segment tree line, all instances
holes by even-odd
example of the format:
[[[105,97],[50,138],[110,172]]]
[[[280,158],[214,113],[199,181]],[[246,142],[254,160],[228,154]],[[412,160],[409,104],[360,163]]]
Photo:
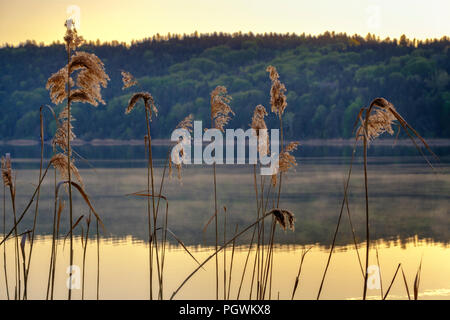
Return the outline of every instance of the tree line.
[[[318,36],[267,33],[263,34],[223,33],[156,36],[127,45],[116,41],[110,43],[88,42],[80,49],[96,54],[104,63],[111,80],[103,95],[107,105],[94,108],[87,105],[75,104],[73,108],[78,137],[87,140],[98,138],[127,139],[142,138],[146,133],[138,112],[125,116],[124,111],[132,92],[139,90],[152,92],[159,111],[152,123],[152,137],[167,139],[179,121],[192,112],[195,120],[210,121],[210,92],[218,85],[226,86],[233,99],[231,105],[236,114],[229,124],[230,128],[248,128],[254,108],[258,103],[268,107],[270,99],[270,82],[266,67],[271,64],[278,69],[281,81],[286,84],[288,105],[283,119],[286,139],[350,137],[358,110],[376,97],[382,96],[391,101],[410,124],[426,137],[450,138],[450,41],[449,37],[420,41],[406,38],[382,40],[370,34],[365,37],[327,32]],[[7,45],[0,48],[0,139],[39,138],[39,106],[51,103],[45,84],[50,75],[66,64],[63,44],[56,42],[48,46],[29,41],[16,47]],[[132,73],[138,81],[137,89],[122,90],[121,73],[122,69]],[[55,129],[55,122],[48,116],[45,122],[45,137],[51,137]],[[275,116],[269,115],[268,127],[279,127]]]

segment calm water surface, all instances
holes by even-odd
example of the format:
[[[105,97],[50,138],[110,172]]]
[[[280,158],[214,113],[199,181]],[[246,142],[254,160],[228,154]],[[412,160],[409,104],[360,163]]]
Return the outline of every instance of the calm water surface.
[[[369,186],[371,237],[379,255],[383,289],[387,288],[399,263],[401,263],[411,292],[415,275],[421,259],[423,260],[420,299],[450,299],[450,214],[450,152],[448,146],[435,149],[441,160],[432,171],[411,147],[390,148],[373,146],[369,151]],[[104,147],[82,146],[76,150],[90,162],[80,159],[77,163],[94,206],[104,221],[106,232],[101,234],[100,259],[100,299],[148,299],[148,243],[146,199],[126,195],[146,188],[146,168],[142,147]],[[346,147],[309,147],[298,150],[298,168],[284,179],[280,206],[294,212],[296,217],[296,232],[277,230],[271,298],[290,299],[303,249],[313,247],[305,258],[296,299],[315,299],[336,225],[343,196],[343,187],[349,165],[351,150]],[[163,192],[169,200],[168,222],[170,230],[186,244],[197,260],[201,261],[210,255],[215,241],[212,225],[203,233],[204,226],[214,212],[212,167],[191,165],[183,167],[181,184],[175,176],[166,181]],[[234,233],[237,224],[240,230],[255,221],[256,212],[253,166],[218,166],[217,172],[219,208],[227,207],[227,238]],[[338,247],[332,259],[322,295],[324,299],[345,299],[360,298],[362,291],[362,276],[346,211],[338,236]],[[51,170],[42,188],[37,232],[38,238],[33,254],[28,297],[38,299],[45,298],[48,274],[53,216],[54,174]],[[2,153],[11,152],[17,174],[17,211],[22,212],[35,188],[39,173],[39,147],[13,147],[2,145],[0,149]],[[364,257],[365,222],[362,160],[357,157],[351,180],[349,194],[349,207],[361,257]],[[168,298],[173,291],[196,266],[195,262],[172,237],[166,260],[164,297]],[[179,293],[178,298],[193,299],[215,299],[215,265],[212,259]],[[250,232],[236,241],[230,297],[235,299],[251,236]],[[87,249],[86,272],[86,299],[96,299],[97,252],[92,230]],[[66,286],[69,246],[61,238],[58,255],[55,293],[57,298],[66,298]],[[390,298],[408,299],[403,279],[399,274],[390,292]],[[156,147],[156,186],[161,179],[167,147]],[[14,242],[9,240],[6,249],[10,291],[14,273]],[[79,196],[75,196],[74,218],[90,213]],[[81,242],[79,236],[75,245],[75,264],[82,265]],[[32,210],[21,224],[19,233],[32,227]],[[251,278],[246,276],[240,297],[248,299]],[[63,211],[61,223],[62,235],[68,232],[68,212]],[[6,299],[4,272],[0,277],[0,298]],[[222,242],[224,211],[219,212],[220,238]],[[380,290],[369,290],[369,297],[380,299]],[[373,249],[370,264],[378,264]],[[270,182],[258,177],[258,182],[264,181],[266,192]],[[7,228],[11,226],[13,216],[7,216]],[[228,264],[231,256],[231,248],[226,252]],[[81,290],[75,290],[75,297],[81,297]],[[8,200],[5,208],[11,213]],[[218,261],[224,262],[222,253]],[[267,207],[273,206],[271,198]]]

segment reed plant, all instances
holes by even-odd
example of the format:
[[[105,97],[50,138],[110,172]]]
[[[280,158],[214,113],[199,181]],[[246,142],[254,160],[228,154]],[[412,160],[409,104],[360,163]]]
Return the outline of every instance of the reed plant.
[[[237,239],[264,219],[270,216],[274,218],[276,224],[278,224],[285,230],[287,229],[294,230],[295,218],[294,214],[288,210],[277,208],[275,208],[267,212],[254,222],[249,225],[242,230],[216,250],[210,255],[192,272],[188,275],[171,295],[170,300],[172,300],[181,289],[192,277],[197,272],[210,260],[218,255],[218,253],[234,242]]]
[[[370,103],[368,107],[362,107],[357,116],[354,127],[358,126],[356,130],[355,141],[347,177],[344,189],[344,196],[341,204],[341,208],[329,255],[318,293],[317,298],[319,300],[322,290],[326,274],[332,257],[344,207],[347,201],[347,194],[355,156],[357,144],[362,140],[363,148],[363,162],[364,180],[365,202],[365,215],[366,247],[364,277],[363,290],[362,299],[366,300],[368,274],[367,270],[369,265],[370,239],[369,195],[368,186],[368,145],[384,133],[394,134],[394,125],[398,125],[398,133],[402,130],[406,133],[416,148],[431,168],[434,168],[420,145],[422,145],[435,159],[439,160],[427,143],[412,126],[410,126],[402,116],[398,113],[393,104],[384,98],[376,98]],[[384,296],[388,295],[388,290]]]
[[[3,183],[5,187],[9,189],[13,215],[13,219],[14,225],[12,230],[14,233],[15,259],[14,257],[15,265],[14,269],[15,271],[15,283],[14,300],[21,299],[21,276],[19,244],[18,240],[19,236],[17,226],[18,222],[16,212],[16,190],[14,173],[12,169],[11,161],[11,157],[8,152],[1,160],[1,166]],[[5,235],[3,241],[7,240],[7,235]]]
[[[100,59],[94,54],[76,50],[85,41],[78,34],[73,21],[69,19],[66,22],[66,33],[64,37],[65,45],[67,53],[67,64],[48,79],[46,87],[49,91],[53,103],[58,104],[66,100],[67,104],[59,116],[63,124],[55,134],[54,143],[61,149],[61,153],[56,154],[53,158],[53,164],[60,172],[63,179],[67,179],[67,186],[69,198],[70,247],[70,266],[73,266],[73,212],[72,189],[74,185],[72,179],[72,175],[75,175],[82,187],[83,185],[82,181],[77,169],[74,164],[71,147],[71,141],[76,137],[73,132],[72,103],[76,102],[87,103],[97,107],[99,103],[105,104],[101,94],[101,87],[106,87],[109,80],[109,76],[105,73],[104,66]],[[68,298],[70,301],[72,294],[72,289],[69,285]],[[76,76],[76,82],[71,78]]]
[[[150,123],[154,112],[157,116],[158,111],[154,102],[153,96],[147,92],[139,92],[133,94],[128,103],[125,113],[128,114],[133,110],[138,101],[142,100],[144,103],[147,135],[144,138],[146,147],[147,161],[147,193],[153,195],[148,197],[147,206],[148,229],[149,235],[149,268],[150,278],[149,280],[150,300],[153,299],[153,254],[155,254],[156,259],[158,284],[161,284],[161,277],[159,256],[158,243],[156,232],[156,228],[157,218],[155,200],[154,170],[153,165],[152,151],[151,128]],[[159,300],[161,297],[161,286],[159,286],[158,295]]]
[[[33,226],[31,232],[30,243],[28,257],[28,261],[24,278],[24,299],[28,298],[27,297],[28,287],[28,281],[29,273],[31,265],[32,255],[36,231],[39,208],[40,191],[40,187],[39,185],[37,194],[36,199],[35,211],[33,221]],[[56,124],[58,125],[58,120],[56,114],[54,110],[51,106],[47,105],[41,105],[39,113],[40,121],[40,152],[39,175],[39,180],[41,179],[43,171],[44,153],[44,110],[48,109],[52,114]],[[56,181],[55,184],[56,187]]]
[[[4,269],[5,285],[5,289],[8,301],[10,299],[9,289],[8,280],[7,265],[7,261],[6,244],[3,248],[3,263]],[[3,184],[3,238],[5,238],[6,234],[6,184]],[[2,163],[3,165],[3,160]]]
[[[40,160],[38,185],[21,215],[16,212],[16,187],[9,154],[1,160],[3,187],[3,238],[0,245],[13,235],[14,245],[15,299],[28,299],[28,285],[33,249],[38,221],[41,186],[50,167],[55,168],[52,241],[47,286],[46,299],[54,299],[54,293],[61,218],[65,205],[59,191],[63,185],[68,194],[69,230],[63,240],[70,238],[70,267],[74,264],[73,231],[86,220],[86,233],[82,227],[82,286],[81,299],[85,298],[86,259],[92,213],[96,221],[97,268],[96,299],[100,296],[100,246],[99,225],[104,227],[86,192],[82,178],[75,164],[72,142],[76,137],[74,131],[73,103],[78,102],[94,105],[105,104],[101,95],[101,87],[106,88],[109,78],[101,61],[96,55],[78,50],[83,41],[70,19],[66,22],[65,47],[67,54],[67,64],[48,79],[46,87],[49,91],[52,102],[57,105],[66,100],[66,104],[58,116],[51,106],[40,106]],[[181,169],[186,152],[183,147],[183,137],[174,149],[175,153],[168,151],[158,191],[156,186],[152,150],[151,124],[153,116],[158,113],[153,96],[148,92],[139,92],[132,94],[125,111],[126,115],[133,111],[139,101],[143,101],[146,121],[146,134],[144,138],[147,167],[147,189],[131,195],[147,198],[148,239],[149,245],[149,298],[154,299],[154,268],[156,263],[158,299],[164,299],[164,271],[166,258],[167,236],[171,235],[199,265],[170,296],[172,300],[186,282],[211,259],[215,258],[215,275],[216,299],[219,299],[219,253],[223,251],[223,300],[230,299],[236,242],[246,232],[253,230],[237,292],[239,300],[252,251],[255,246],[249,298],[253,299],[253,290],[257,300],[272,299],[275,236],[278,224],[283,230],[294,230],[295,218],[293,213],[287,209],[281,209],[282,183],[288,172],[298,166],[293,153],[300,146],[298,142],[284,143],[283,115],[287,105],[286,90],[275,67],[269,66],[266,70],[271,81],[270,98],[271,110],[278,119],[280,128],[280,149],[277,169],[273,173],[267,187],[265,177],[261,176],[258,185],[257,166],[253,164],[253,185],[255,192],[256,216],[254,222],[240,231],[238,224],[232,237],[227,239],[227,207],[223,206],[223,243],[219,247],[219,235],[216,163],[213,161],[214,193],[214,213],[204,229],[214,220],[215,241],[214,252],[200,263],[177,236],[168,227],[169,200],[163,194],[166,175],[172,177],[172,163],[176,165],[178,179],[181,183]],[[355,125],[356,131],[355,142],[347,178],[344,184],[344,194],[336,228],[317,297],[319,300],[334,250],[343,212],[346,210],[359,263],[364,282],[362,298],[366,300],[370,244],[369,186],[368,169],[368,150],[370,143],[384,133],[394,134],[394,125],[403,130],[431,166],[420,145],[437,158],[422,137],[405,121],[390,102],[383,98],[375,98],[368,107],[360,108]],[[361,261],[356,235],[351,216],[348,198],[349,185],[357,146],[361,141],[363,148],[363,158],[365,205],[365,267]],[[234,113],[230,106],[231,97],[224,86],[217,86],[210,94],[210,128],[223,131]],[[270,153],[268,136],[261,136],[267,129],[265,118],[268,114],[264,106],[258,104],[253,113],[251,126],[258,139],[258,152],[261,157]],[[44,122],[43,111],[46,107],[54,116],[57,129],[52,141],[53,154],[46,168],[44,168]],[[80,216],[75,222],[72,196],[74,190],[78,191],[89,209],[89,217]],[[22,233],[18,233],[18,226],[34,202],[33,228]],[[407,277],[400,263],[386,292],[380,291],[382,300],[387,298],[400,268],[408,297],[411,298]],[[6,233],[6,188],[10,194],[14,226]],[[298,270],[291,296],[293,300],[299,287],[304,259],[310,248],[302,252]],[[124,90],[137,84],[137,80],[129,72],[121,71]],[[413,293],[414,299],[418,299],[422,261],[414,278]],[[177,127],[192,132],[193,115],[189,115],[179,123]],[[158,214],[161,199],[166,203],[162,226],[158,226]],[[5,245],[4,250],[4,268],[7,296],[10,300]],[[72,299],[72,287],[68,286],[68,299]],[[231,244],[231,256],[227,261],[227,250]],[[265,221],[269,216],[272,221],[266,226]],[[57,170],[61,176],[59,183],[56,177]],[[26,247],[27,239],[29,243],[28,258]],[[378,266],[380,266],[377,249],[376,254]],[[161,240],[157,238],[161,231]]]
[[[228,122],[231,119],[230,114],[235,115],[229,104],[232,98],[227,92],[226,88],[222,86],[217,86],[211,93],[210,106],[211,104],[211,128],[217,129],[224,132],[224,127]],[[214,189],[214,211],[215,233],[215,250],[218,251],[218,221],[217,217],[218,213],[217,190],[216,171],[216,164],[214,160],[213,165]],[[218,256],[216,256],[216,301],[219,297],[219,267]]]
[[[276,200],[273,204],[274,209],[280,207],[280,200],[282,189],[282,182],[283,174],[286,174],[289,170],[297,165],[296,158],[291,154],[298,148],[299,142],[290,142],[286,147],[284,146],[283,117],[284,112],[287,106],[286,87],[279,79],[279,74],[276,68],[270,65],[266,70],[269,74],[269,77],[271,81],[270,98],[271,111],[278,117],[280,128],[280,152],[278,156],[278,166],[276,171],[272,174],[271,183],[274,189],[278,183],[278,190],[276,196]],[[268,245],[268,251],[265,255],[262,251],[262,257],[266,256],[266,260],[263,259],[263,263],[260,284],[260,298],[265,299],[267,288],[269,282],[269,300],[271,293],[271,283],[274,257],[273,252],[274,241],[276,228],[275,227],[276,220],[272,219],[270,230]],[[263,233],[263,249],[264,247],[264,225],[262,225]]]
[[[84,300],[85,294],[85,280],[86,260],[87,246],[88,248],[89,233],[91,221],[91,213],[90,211],[89,216],[87,216],[85,220],[86,226],[86,234],[84,238],[83,231],[81,237],[83,252],[82,273],[82,300]],[[82,227],[82,231],[84,230]]]

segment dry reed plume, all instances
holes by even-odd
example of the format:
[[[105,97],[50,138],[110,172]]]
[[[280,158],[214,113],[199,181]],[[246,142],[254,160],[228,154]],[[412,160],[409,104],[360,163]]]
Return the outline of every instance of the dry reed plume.
[[[383,98],[378,98],[373,101],[374,110],[367,119],[367,133],[364,127],[364,120],[360,117],[363,115],[359,114],[359,119],[361,122],[356,134],[356,139],[359,140],[363,139],[364,134],[367,140],[371,141],[375,139],[382,134],[386,132],[392,135],[395,133],[392,127],[393,123],[396,119],[394,115],[395,109],[393,105],[390,102]]]
[[[11,162],[10,155],[8,154],[5,155],[7,156],[1,158],[1,168],[3,181],[5,186],[13,186],[13,172],[11,166]]]
[[[71,172],[76,178],[80,184],[84,189],[84,186],[82,178],[78,170],[74,164],[72,158],[69,166],[68,162],[68,158],[63,154],[59,153],[54,155],[51,159],[53,166],[57,169],[60,174],[61,180],[68,180],[69,172],[68,173],[68,168],[70,165],[70,170]]]
[[[144,103],[145,107],[145,108],[149,113],[149,117],[151,121],[152,116],[152,112],[154,112],[156,116],[158,113],[158,111],[154,102],[154,100],[151,94],[147,92],[139,92],[134,94],[133,94],[129,101],[126,109],[125,114],[129,114],[134,108],[137,102],[142,99]]]
[[[268,115],[267,111],[263,105],[259,105],[255,107],[255,109],[252,118],[251,128],[255,131],[256,136],[261,139],[258,139],[258,151],[260,156],[264,156],[268,155],[269,151],[269,138],[267,132],[261,130],[267,130],[267,126],[265,122],[264,117]],[[264,133],[266,137],[262,136],[260,136]]]
[[[277,173],[287,173],[289,169],[293,168],[298,165],[295,158],[291,153],[296,150],[299,144],[299,142],[291,142],[281,153],[279,157],[279,164],[278,169],[271,177],[271,181],[273,186],[275,187],[277,183]]]
[[[52,140],[52,145],[54,148],[59,147],[66,154],[68,150],[68,141],[72,141],[77,137],[73,131],[73,127],[74,128],[72,124],[68,122],[68,111],[65,107],[59,115],[57,122],[58,126],[54,136]],[[72,115],[71,122],[75,121],[75,119]],[[69,138],[67,135],[67,127],[69,130]]]
[[[347,201],[347,192],[350,180],[356,148],[357,142],[363,140],[364,178],[365,195],[366,241],[365,271],[363,270],[364,277],[363,292],[363,300],[366,300],[367,288],[368,269],[370,245],[369,201],[367,165],[368,159],[367,152],[369,143],[377,138],[384,133],[394,134],[393,126],[396,120],[399,126],[399,133],[401,128],[406,133],[413,143],[416,148],[424,158],[429,165],[432,166],[419,146],[415,139],[419,139],[427,150],[438,160],[437,156],[432,151],[424,139],[419,135],[415,129],[410,126],[396,110],[392,103],[383,98],[377,98],[372,101],[368,107],[362,107],[358,113],[355,125],[359,122],[359,126],[356,131],[355,140],[355,145],[353,149],[349,170],[344,190],[344,198],[342,201],[341,208],[329,255],[318,293],[317,298],[318,300],[321,294],[325,278],[333,252],[344,206]],[[385,298],[388,294],[390,287],[384,296]],[[399,264],[396,274],[401,266]]]
[[[63,109],[59,117],[62,122],[62,126],[58,128],[53,142],[55,146],[59,146],[63,152],[55,155],[51,162],[60,173],[61,177],[66,178],[68,183],[70,222],[70,265],[73,265],[73,221],[72,188],[72,173],[76,176],[77,180],[82,183],[81,178],[72,160],[71,140],[75,138],[73,131],[71,112],[71,103],[75,102],[88,103],[97,107],[99,103],[105,104],[101,94],[101,87],[106,88],[109,77],[106,73],[102,61],[94,54],[81,51],[75,52],[83,42],[83,38],[79,36],[72,20],[70,19],[66,21],[66,32],[64,39],[66,45],[67,57],[67,64],[49,78],[46,85],[46,89],[49,90],[51,100],[57,105],[67,99],[67,107]],[[70,301],[73,288],[69,287],[68,298]],[[65,138],[66,143],[61,140]],[[72,79],[76,77],[76,82]],[[81,188],[80,192],[84,192]]]
[[[279,75],[276,68],[272,66],[268,66],[266,70],[269,74],[272,84],[270,92],[271,98],[271,111],[280,116],[284,113],[284,111],[287,106],[287,100],[285,95],[286,89],[285,85],[279,80]]]
[[[122,90],[126,89],[135,85],[138,83],[137,81],[132,74],[126,71],[121,71],[123,85]]]
[[[296,150],[299,144],[299,142],[291,142],[284,150],[279,159],[279,171],[283,173],[287,172],[290,168],[297,166],[297,163],[295,157],[290,153]]]
[[[231,100],[231,96],[227,94],[227,89],[223,86],[218,86],[210,93],[211,115],[211,128],[219,129],[220,131],[224,132],[224,127],[228,122],[232,118],[228,115],[230,114],[234,115],[234,113],[229,105]],[[214,186],[214,199],[215,209],[214,213],[215,229],[215,248],[217,252],[218,246],[218,222],[217,217],[218,213],[217,196],[216,166],[215,161],[213,164]],[[218,260],[218,256],[216,256],[216,300],[218,300],[219,281]]]
[[[77,102],[88,103],[96,107],[100,103],[105,104],[101,94],[101,87],[106,88],[109,78],[104,69],[104,66],[100,59],[94,54],[83,52],[76,52],[70,59],[68,64],[50,77],[47,82],[46,89],[49,90],[51,99],[53,103],[58,104],[65,100],[69,93],[66,87],[70,87],[70,102]],[[73,81],[72,74],[77,71],[76,81]]]
[[[210,99],[211,107],[211,117],[213,121],[213,127],[220,130],[224,133],[224,127],[228,122],[232,118],[228,115],[230,114],[234,115],[234,113],[229,105],[231,100],[231,96],[227,94],[227,89],[223,86],[217,86],[211,93],[211,101]]]
[[[162,277],[163,260],[160,264],[158,245],[157,230],[156,225],[158,212],[156,208],[155,199],[156,196],[154,182],[154,173],[152,151],[152,144],[150,123],[154,112],[156,116],[158,112],[153,97],[149,92],[139,92],[132,95],[125,110],[125,114],[129,114],[135,107],[138,101],[142,100],[144,104],[147,134],[144,138],[146,149],[146,155],[148,156],[147,163],[147,211],[149,239],[149,285],[150,301],[153,297],[153,250],[155,251],[159,289],[158,298],[162,300],[163,294],[163,275]],[[152,220],[153,222],[153,232],[152,229]],[[158,206],[159,204],[159,197],[158,199]]]
[[[74,22],[73,20],[69,19],[65,22],[65,26],[67,30],[64,39],[66,45],[66,49],[67,51],[71,50],[75,50],[84,43],[84,40],[82,36],[78,35],[78,33],[75,27]]]
[[[177,177],[181,183],[182,178],[181,173],[182,164],[187,155],[184,149],[184,143],[191,143],[186,141],[186,140],[190,139],[185,135],[179,138],[179,142],[172,151],[176,153],[175,165],[177,169]],[[194,115],[190,114],[181,121],[176,127],[176,129],[184,129],[191,133],[192,133],[193,123],[193,116]],[[172,175],[172,161],[169,160],[169,177],[173,176]],[[172,156],[175,156],[173,153]]]
[[[286,209],[283,209],[275,208],[271,210],[270,209],[269,213],[273,214],[274,217],[276,222],[279,223],[283,230],[285,231],[288,229],[292,231],[296,230],[295,229],[295,218],[294,214],[290,211]]]

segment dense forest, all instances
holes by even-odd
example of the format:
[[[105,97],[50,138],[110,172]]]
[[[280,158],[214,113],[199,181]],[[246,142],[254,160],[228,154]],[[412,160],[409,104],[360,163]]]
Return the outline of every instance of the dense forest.
[[[286,84],[288,103],[284,118],[285,134],[294,139],[350,137],[358,110],[376,97],[383,96],[392,102],[407,121],[426,137],[450,137],[450,39],[420,41],[410,40],[403,36],[398,40],[381,40],[369,34],[365,37],[326,33],[319,36],[287,34],[204,34],[157,36],[130,44],[88,42],[81,49],[97,54],[104,63],[111,80],[103,94],[106,104],[95,108],[88,105],[74,104],[76,134],[82,139],[107,138],[122,139],[141,138],[146,134],[141,111],[125,116],[124,111],[132,92],[149,91],[154,97],[160,114],[152,121],[152,132],[155,138],[169,138],[172,130],[180,120],[191,112],[196,120],[210,122],[209,94],[216,85],[225,85],[233,98],[231,105],[236,115],[229,124],[230,128],[248,128],[254,107],[259,104],[269,107],[271,83],[265,67],[273,64],[280,72],[280,80]],[[30,41],[15,47],[7,45],[0,48],[0,140],[23,138],[39,139],[39,106],[51,103],[45,85],[48,77],[66,64],[65,46],[58,42],[46,46]],[[121,70],[129,71],[138,79],[138,86],[122,91]],[[55,124],[48,115],[46,121],[46,137],[53,136]],[[275,115],[269,115],[268,125],[278,127]]]

